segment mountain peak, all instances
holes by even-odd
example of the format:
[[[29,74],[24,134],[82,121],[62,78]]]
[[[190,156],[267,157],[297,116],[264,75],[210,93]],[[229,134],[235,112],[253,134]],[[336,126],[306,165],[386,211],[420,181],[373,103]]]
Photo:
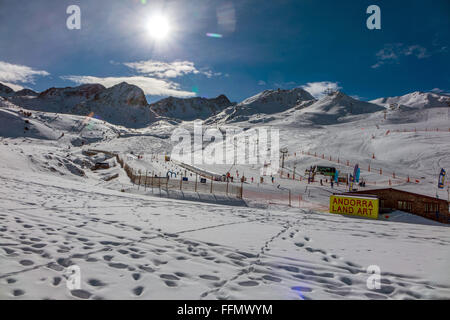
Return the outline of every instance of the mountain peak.
[[[25,88],[16,92],[15,93],[14,95],[17,96],[38,96],[38,93],[30,89]]]
[[[435,92],[430,92],[414,91],[416,92],[409,93],[402,96],[379,98],[371,101],[371,102],[379,105],[388,106],[394,105],[397,106],[404,106],[412,108],[416,108],[420,109],[425,108],[429,108],[450,107],[450,96],[444,94],[440,94]]]
[[[140,88],[134,85],[122,82],[100,92],[95,96],[94,100],[102,100],[117,104],[124,104],[132,106],[139,106],[143,107],[148,105],[145,95],[144,91]]]
[[[77,97],[80,99],[90,99],[98,93],[106,89],[102,84],[82,84],[82,85],[75,87],[56,88],[54,87],[48,89],[44,91],[39,94],[39,98],[52,99],[65,99],[71,97]]]
[[[257,104],[262,105],[266,104],[279,103],[288,105],[291,107],[302,101],[316,100],[313,96],[305,90],[301,88],[295,88],[293,89],[275,89],[265,90],[251,97],[246,99],[237,105],[239,106]],[[261,113],[267,113],[266,111]]]
[[[300,111],[303,116],[316,124],[330,124],[342,121],[346,117],[356,115],[366,114],[384,110],[384,107],[371,103],[355,99],[340,91],[337,91],[323,97],[318,101]]]
[[[211,98],[195,97],[183,99],[183,98],[168,97],[158,101],[150,105],[151,110],[160,117],[168,117],[188,121],[199,119],[204,120],[220,112],[233,104],[225,95],[222,94],[215,98]]]

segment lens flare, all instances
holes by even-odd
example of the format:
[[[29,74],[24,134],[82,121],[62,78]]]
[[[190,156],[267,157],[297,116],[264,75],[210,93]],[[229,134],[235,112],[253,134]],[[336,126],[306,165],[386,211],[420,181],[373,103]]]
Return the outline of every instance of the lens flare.
[[[223,36],[223,35],[215,33],[207,33],[206,36],[214,38],[222,38]]]

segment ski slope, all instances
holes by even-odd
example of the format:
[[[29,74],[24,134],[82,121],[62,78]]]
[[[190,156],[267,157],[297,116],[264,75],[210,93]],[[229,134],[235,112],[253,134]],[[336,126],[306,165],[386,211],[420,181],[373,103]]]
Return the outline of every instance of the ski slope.
[[[195,164],[199,169],[219,174],[246,175],[245,192],[262,192],[272,196],[288,189],[303,198],[299,208],[295,202],[292,207],[258,198],[239,200],[205,194],[191,195],[134,186],[112,157],[102,153],[88,155],[89,148],[122,154],[134,168],[164,175],[167,170],[182,171],[176,163],[162,161],[175,144],[169,137],[175,128],[182,127],[191,130],[193,123],[162,120],[144,128],[130,128],[83,116],[27,110],[2,99],[0,103],[0,231],[0,299],[450,299],[450,238],[448,226],[402,212],[393,212],[388,220],[366,220],[334,215],[316,209],[328,205],[329,195],[337,190],[345,192],[346,187],[314,184],[275,175],[273,184],[267,175],[260,184],[261,166],[240,163],[219,165]],[[304,170],[317,163],[332,164],[342,172],[351,172],[354,164],[359,162],[364,180],[384,187],[393,171],[398,176],[420,178],[420,183],[401,182],[394,187],[435,196],[438,169],[449,166],[449,153],[448,111],[445,107],[388,110],[386,117],[383,110],[362,114],[348,114],[348,110],[339,108],[339,121],[330,125],[304,116],[307,106],[302,105],[279,113],[247,121],[233,122],[233,126],[249,129],[262,125],[280,130],[280,146],[287,147],[290,153],[285,162],[285,172],[304,176]],[[81,288],[70,291],[66,285],[68,266],[80,266]],[[381,289],[369,289],[367,267],[376,265],[381,269]],[[111,164],[110,169],[94,171],[89,170],[97,161]],[[331,155],[334,161],[313,157],[313,153]],[[369,164],[374,168],[383,168],[384,175],[365,169]],[[336,158],[350,161],[352,166],[334,162]],[[221,123],[210,126],[225,129],[231,124]],[[439,190],[439,198],[446,198],[447,190]],[[27,117],[23,111],[33,113]]]

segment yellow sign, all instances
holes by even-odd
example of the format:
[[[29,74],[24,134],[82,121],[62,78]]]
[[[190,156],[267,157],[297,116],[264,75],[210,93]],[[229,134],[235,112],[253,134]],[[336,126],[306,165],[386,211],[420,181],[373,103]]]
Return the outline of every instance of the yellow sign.
[[[334,195],[330,197],[330,213],[358,216],[369,218],[377,219],[379,211],[379,200],[374,198],[351,196],[342,196],[344,195],[334,196]]]

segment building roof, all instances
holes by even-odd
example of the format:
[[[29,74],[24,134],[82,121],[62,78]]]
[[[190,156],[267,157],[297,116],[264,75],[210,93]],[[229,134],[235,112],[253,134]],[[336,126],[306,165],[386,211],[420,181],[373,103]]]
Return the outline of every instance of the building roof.
[[[402,190],[391,188],[380,188],[382,189],[377,189],[365,190],[355,191],[347,194],[352,194],[350,193],[357,194],[361,194],[369,192],[373,192],[375,193],[378,191],[386,191],[397,192],[411,195],[429,199],[435,201],[443,201],[447,203],[447,200],[429,196],[428,195],[420,194]]]

